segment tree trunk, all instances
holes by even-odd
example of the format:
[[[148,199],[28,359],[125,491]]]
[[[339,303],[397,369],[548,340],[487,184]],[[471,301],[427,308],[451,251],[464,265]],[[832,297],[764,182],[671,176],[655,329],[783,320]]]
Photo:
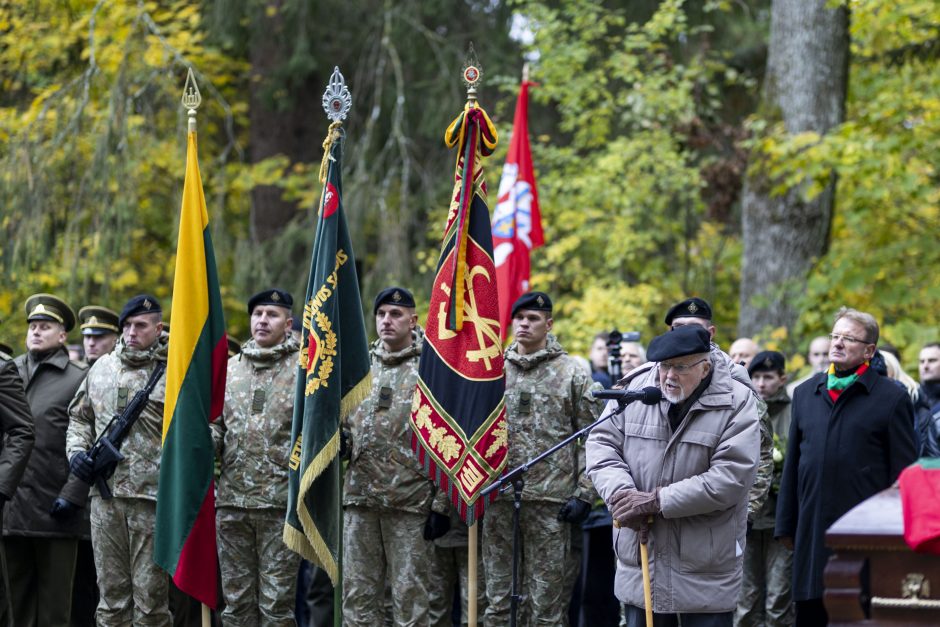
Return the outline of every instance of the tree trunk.
[[[773,183],[759,174],[750,174],[745,182],[742,197],[743,236],[744,249],[740,301],[739,336],[751,336],[769,328],[784,327],[791,330],[799,316],[799,297],[805,290],[806,279],[814,263],[827,251],[835,184],[832,180],[824,191],[808,202],[804,199],[800,187],[792,188],[782,195],[771,195]],[[770,41],[762,108],[765,118],[769,116],[782,121],[788,134],[811,131],[823,134],[843,121],[847,84],[849,47],[847,11],[842,7],[830,9],[828,0],[773,0]],[[761,159],[755,152],[751,159]]]
[[[266,0],[267,11],[259,11],[251,33],[249,54],[251,65],[249,126],[250,158],[253,164],[279,154],[286,155],[291,163],[304,162],[318,162],[321,142],[327,125],[320,102],[326,82],[313,71],[304,76],[285,76],[293,52],[292,29],[285,22],[285,0]],[[275,186],[258,186],[252,190],[250,229],[252,240],[256,243],[262,243],[279,234],[298,211],[297,203],[284,201],[280,188]]]

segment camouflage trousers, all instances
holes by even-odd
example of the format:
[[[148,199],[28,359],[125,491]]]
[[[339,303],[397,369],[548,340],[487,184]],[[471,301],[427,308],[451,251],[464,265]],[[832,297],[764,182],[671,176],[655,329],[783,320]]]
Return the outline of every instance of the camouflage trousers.
[[[791,580],[793,552],[774,539],[774,529],[753,530],[748,533],[744,557],[744,571],[741,595],[734,616],[734,627],[781,627],[793,625],[795,619],[791,590]]]
[[[390,582],[393,624],[397,627],[423,627],[430,624],[429,603],[433,579],[438,578],[438,573],[433,572],[434,544],[423,539],[426,515],[398,511],[348,506],[344,510],[343,570],[343,624],[347,627],[373,627],[385,624],[385,602],[386,581]]]
[[[453,623],[451,617],[456,593],[460,593],[461,625],[468,625],[468,553],[466,543],[461,546],[436,546],[431,571],[434,575],[429,599],[431,618],[430,623],[431,627],[451,627]],[[478,547],[477,588],[477,616],[482,617],[486,607],[486,595],[482,564],[481,553]],[[466,528],[462,522],[453,523]]]
[[[570,524],[556,520],[561,504],[548,502],[523,502],[520,516],[521,562],[519,578],[520,590],[524,598],[520,606],[518,625],[564,627],[568,625],[567,613],[571,594],[568,572],[571,535]],[[509,624],[511,601],[513,504],[509,499],[498,501],[490,505],[485,515],[483,554],[488,605],[484,622],[487,627],[503,627]]]
[[[116,626],[170,626],[171,620],[168,604],[168,575],[153,562],[153,534],[155,523],[155,502],[143,499],[114,498],[107,501],[93,495],[90,514],[92,542],[100,596],[96,617],[99,627]]]
[[[297,577],[301,558],[284,544],[282,537],[284,526],[284,514],[283,510],[222,508],[217,511],[219,555],[223,594],[226,606],[221,615],[225,627],[286,627],[295,625],[295,601]]]

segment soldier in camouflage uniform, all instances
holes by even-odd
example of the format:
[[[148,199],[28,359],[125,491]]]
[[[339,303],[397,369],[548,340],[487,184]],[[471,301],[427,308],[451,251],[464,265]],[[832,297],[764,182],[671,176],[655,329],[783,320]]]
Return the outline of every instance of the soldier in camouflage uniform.
[[[430,627],[449,627],[453,625],[452,616],[455,594],[460,594],[461,625],[468,625],[468,528],[460,519],[455,510],[451,507],[450,522],[451,529],[441,537],[435,540],[435,557],[430,569],[441,584],[434,587],[429,598],[431,618]],[[478,551],[478,575],[477,600],[478,616],[483,615],[486,605],[485,586],[482,565]]]
[[[168,576],[153,562],[153,536],[161,447],[166,377],[161,376],[140,416],[131,429],[120,450],[125,459],[118,463],[109,484],[115,498],[103,500],[95,487],[91,492],[91,533],[100,594],[96,617],[99,626],[120,625],[171,625],[168,607]],[[72,476],[60,495],[71,502],[82,502],[92,477],[92,464],[86,452],[106,427],[112,417],[123,410],[136,393],[144,387],[157,362],[167,361],[168,336],[163,330],[161,305],[153,296],[140,295],[128,300],[119,318],[122,336],[113,352],[98,359],[69,406],[70,420],[67,436],[67,448]]]
[[[384,602],[386,582],[390,582],[393,620],[396,627],[429,625],[429,598],[440,579],[430,566],[434,558],[434,540],[449,529],[446,501],[441,494],[435,502],[435,489],[411,449],[410,412],[417,379],[424,332],[417,325],[413,295],[402,287],[391,287],[380,292],[373,303],[378,339],[372,345],[372,384],[370,396],[350,415],[343,427],[349,434],[351,457],[346,471],[344,492],[343,619],[347,627],[373,627],[385,624]]]
[[[748,372],[762,398],[767,403],[769,417],[773,427],[775,444],[774,455],[775,466],[770,496],[754,521],[752,529],[748,531],[744,559],[744,580],[734,620],[735,627],[782,627],[792,625],[795,619],[791,587],[793,552],[774,538],[777,497],[783,466],[783,456],[790,425],[790,410],[791,400],[787,392],[784,355],[775,351],[764,351],[756,355],[748,368]]]
[[[674,305],[666,314],[665,323],[673,329],[692,324],[705,328],[712,338],[711,349],[711,358],[716,365],[722,362],[726,363],[731,372],[732,378],[748,386],[753,390],[757,403],[760,434],[760,455],[756,477],[749,492],[748,509],[748,526],[752,525],[764,506],[769,494],[774,468],[773,455],[773,427],[769,418],[766,404],[761,398],[743,367],[733,362],[728,354],[721,350],[714,340],[716,328],[712,323],[712,311],[708,302],[695,296]]]
[[[254,295],[248,302],[252,338],[244,344],[240,354],[229,359],[223,416],[210,426],[222,464],[217,494],[217,520],[222,587],[226,605],[221,617],[226,627],[286,626],[295,624],[294,605],[300,556],[289,549],[282,540],[288,488],[288,462],[296,381],[298,342],[290,335],[292,296],[280,289],[269,289]]]
[[[506,410],[509,427],[509,467],[514,467],[537,455],[593,421],[604,408],[590,393],[601,388],[580,365],[566,354],[551,331],[553,325],[551,300],[543,292],[530,292],[519,298],[512,308],[514,342],[506,349]],[[583,448],[577,444],[562,449],[543,462],[532,467],[526,475],[520,521],[522,566],[520,570],[520,587],[524,597],[519,625],[567,625],[570,590],[566,585],[566,568],[569,564],[571,530],[567,523],[581,524],[588,514],[595,494],[584,471]],[[513,502],[511,494],[501,497],[489,507],[483,522],[484,528],[483,558],[488,604],[485,614],[486,627],[503,627],[510,622]]]

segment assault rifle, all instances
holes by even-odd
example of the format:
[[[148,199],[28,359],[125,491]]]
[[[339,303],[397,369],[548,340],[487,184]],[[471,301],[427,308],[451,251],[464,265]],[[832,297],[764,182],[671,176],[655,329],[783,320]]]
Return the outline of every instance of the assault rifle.
[[[138,391],[120,414],[115,414],[89,451],[85,454],[93,466],[92,481],[98,488],[102,499],[110,499],[113,495],[106,481],[114,474],[117,463],[125,459],[119,450],[134,424],[144,409],[154,388],[165,370],[165,363],[158,360],[144,388]]]

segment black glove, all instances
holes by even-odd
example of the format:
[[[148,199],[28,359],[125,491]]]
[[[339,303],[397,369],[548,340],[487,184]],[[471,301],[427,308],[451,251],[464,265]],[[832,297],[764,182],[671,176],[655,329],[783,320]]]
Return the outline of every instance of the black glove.
[[[87,484],[93,483],[94,479],[94,464],[90,457],[86,451],[81,451],[72,456],[70,463],[70,472]]]
[[[560,521],[576,524],[583,523],[587,518],[590,512],[591,508],[590,504],[576,497],[571,497],[560,509],[556,518]]]
[[[449,531],[450,527],[450,516],[431,511],[427,519],[424,527],[423,536],[426,541],[431,541],[441,537]]]
[[[58,520],[62,520],[68,518],[80,509],[77,505],[61,497],[57,497],[54,502],[51,508],[50,513],[52,517]]]

